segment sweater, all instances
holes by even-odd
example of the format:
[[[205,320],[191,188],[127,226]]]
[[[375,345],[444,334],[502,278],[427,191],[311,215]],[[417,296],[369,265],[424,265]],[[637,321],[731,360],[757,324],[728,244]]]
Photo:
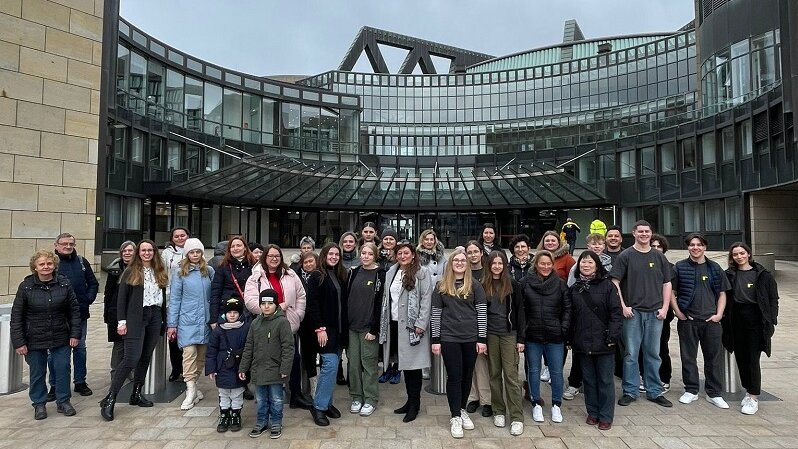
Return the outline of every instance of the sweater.
[[[436,344],[443,342],[464,343],[473,342],[486,343],[487,331],[487,303],[484,291],[480,283],[472,282],[472,293],[465,297],[454,296],[442,293],[436,287],[432,294],[432,307],[430,324],[431,332],[431,343]],[[455,284],[457,288],[462,285],[462,280]]]

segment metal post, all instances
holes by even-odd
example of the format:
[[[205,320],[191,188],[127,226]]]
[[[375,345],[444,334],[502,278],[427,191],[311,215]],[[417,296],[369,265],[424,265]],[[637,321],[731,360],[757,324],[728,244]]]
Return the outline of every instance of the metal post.
[[[23,361],[23,357],[17,354],[12,344],[10,335],[11,331],[10,321],[12,304],[0,305],[0,395],[11,394],[25,389],[26,385],[22,383]]]
[[[738,370],[734,356],[729,351],[723,350],[723,366],[722,368],[723,372],[722,385],[724,393],[736,393],[742,390],[738,374]]]
[[[145,394],[156,395],[163,392],[167,384],[167,368],[169,361],[167,356],[168,346],[166,336],[160,338],[153,352],[149,368],[146,375],[143,389]]]
[[[445,367],[441,355],[431,354],[431,360],[430,379],[429,384],[426,390],[431,394],[442,395],[446,394],[446,380],[447,376]]]

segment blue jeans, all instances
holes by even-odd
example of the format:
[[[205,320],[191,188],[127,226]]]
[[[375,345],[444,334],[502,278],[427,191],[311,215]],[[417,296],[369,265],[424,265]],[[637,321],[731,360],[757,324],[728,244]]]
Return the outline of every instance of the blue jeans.
[[[320,353],[321,362],[313,405],[317,410],[326,411],[333,402],[333,393],[336,383],[336,379],[339,357],[339,353]]]
[[[67,344],[53,349],[29,351],[25,358],[29,366],[30,383],[29,396],[33,405],[47,403],[47,386],[45,380],[49,360],[51,377],[54,381],[56,400],[59,404],[69,401],[71,397],[70,373],[70,357],[71,349]]]
[[[525,356],[528,363],[528,371],[527,378],[531,400],[535,405],[541,399],[540,388],[541,357],[545,355],[547,360],[550,373],[552,393],[552,405],[560,406],[562,403],[563,385],[564,343],[545,343],[525,342]]]
[[[257,404],[257,426],[263,426],[270,424],[273,426],[282,426],[284,394],[283,385],[281,384],[257,385],[255,389],[255,393]]]
[[[637,398],[639,394],[640,373],[638,363],[638,355],[642,349],[643,356],[644,382],[647,398],[654,399],[661,395],[663,391],[659,373],[661,362],[659,355],[660,343],[660,337],[664,321],[656,319],[656,311],[650,312],[635,310],[632,318],[625,319],[623,325],[623,339],[625,347],[624,352],[622,390],[624,395]]]
[[[74,368],[74,383],[79,384],[86,383],[87,367],[86,345],[87,331],[87,320],[81,320],[81,337],[78,346],[71,350]],[[50,370],[49,382],[50,386],[55,385],[53,374],[53,366],[51,362],[51,357],[48,357],[48,366]]]

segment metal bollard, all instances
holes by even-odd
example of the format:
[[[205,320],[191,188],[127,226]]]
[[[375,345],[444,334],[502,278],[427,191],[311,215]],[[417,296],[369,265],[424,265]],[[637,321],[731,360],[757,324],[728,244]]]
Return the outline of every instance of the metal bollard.
[[[11,394],[25,389],[26,385],[22,383],[23,365],[24,358],[16,353],[11,342],[11,327],[10,325],[12,304],[0,305],[0,395]]]
[[[143,390],[145,394],[155,395],[163,393],[167,385],[167,368],[170,364],[167,355],[168,348],[167,339],[165,336],[160,338],[153,352],[151,361],[146,376]]]
[[[431,354],[431,364],[429,384],[427,388],[427,392],[438,395],[442,395],[446,394],[446,386],[447,376],[445,367],[441,355]]]
[[[723,370],[722,384],[723,392],[728,393],[736,393],[742,390],[738,373],[738,370],[734,356],[729,351],[723,350],[723,361],[722,372]]]

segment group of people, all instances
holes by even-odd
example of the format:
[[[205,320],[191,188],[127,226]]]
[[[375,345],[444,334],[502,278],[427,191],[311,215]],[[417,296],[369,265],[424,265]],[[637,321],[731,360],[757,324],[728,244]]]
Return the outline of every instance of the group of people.
[[[104,316],[112,348],[110,389],[100,404],[103,419],[112,421],[118,393],[132,373],[131,406],[152,407],[141,391],[153,350],[162,335],[175,345],[176,372],[188,387],[180,409],[188,410],[204,397],[196,382],[203,371],[217,384],[220,410],[217,432],[240,431],[242,406],[248,394],[257,398],[257,418],[249,436],[281,437],[285,383],[290,407],[308,409],[315,424],[325,426],[342,415],[334,404],[335,384],[349,384],[349,413],[370,416],[379,404],[379,382],[405,383],[406,402],[393,411],[409,423],[421,412],[421,387],[434,355],[443,358],[452,437],[459,438],[476,426],[469,415],[478,409],[498,427],[509,425],[511,436],[524,432],[523,397],[531,401],[533,422],[545,421],[540,383],[551,382],[551,422],[563,422],[562,401],[584,393],[587,423],[605,431],[612,426],[616,402],[614,374],[622,378],[622,396],[616,404],[626,407],[644,393],[647,399],[666,408],[673,405],[663,394],[670,389],[669,321],[677,318],[684,393],[678,400],[686,405],[699,398],[698,349],[703,350],[706,400],[725,409],[720,378],[723,347],[734,352],[746,394],[740,412],[755,414],[761,389],[760,353],[770,354],[770,342],[778,316],[778,291],[773,275],[753,260],[749,246],[739,242],[730,247],[727,270],[705,256],[708,241],[700,234],[689,234],[685,242],[690,257],[671,265],[665,256],[669,243],[643,220],[633,226],[634,245],[624,249],[620,227],[598,227],[586,237],[587,249],[574,259],[571,246],[557,231],[545,231],[533,254],[529,237],[519,234],[510,241],[510,256],[500,247],[495,225],[485,224],[479,238],[446,253],[434,229],[423,230],[415,246],[387,228],[378,237],[376,225],[367,222],[359,233],[345,232],[338,243],[326,243],[317,253],[312,237],[302,238],[299,256],[287,262],[277,245],[248,244],[240,235],[230,238],[220,257],[206,264],[203,243],[183,228],[172,229],[170,244],[161,254],[153,241],[124,242],[108,270]],[[31,274],[21,283],[12,309],[12,339],[17,352],[26,356],[31,376],[30,396],[36,419],[46,418],[47,387],[44,379],[49,358],[54,397],[59,413],[76,414],[69,401],[70,348],[75,356],[75,392],[92,394],[85,382],[86,317],[98,288],[89,264],[74,253],[74,237],[65,233],[56,240],[56,253],[40,250],[30,259]],[[563,368],[570,349],[574,353],[567,381]],[[303,373],[310,380],[311,390],[303,392]],[[569,219],[563,232],[579,231]],[[340,360],[346,351],[346,377]]]

